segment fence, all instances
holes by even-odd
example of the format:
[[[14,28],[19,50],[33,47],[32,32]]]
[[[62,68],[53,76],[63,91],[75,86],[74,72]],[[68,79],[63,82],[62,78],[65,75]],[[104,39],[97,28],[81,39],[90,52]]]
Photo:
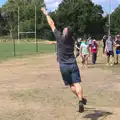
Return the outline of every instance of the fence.
[[[55,52],[55,47],[57,46],[53,45],[46,44],[46,41],[40,40],[36,40],[39,42],[37,42],[34,40],[29,39],[27,40],[19,40],[21,41],[15,40],[10,40],[10,39],[8,40],[4,38],[5,39],[0,39],[0,60],[2,60],[15,57],[22,57],[26,55],[33,55],[38,54],[51,53]]]

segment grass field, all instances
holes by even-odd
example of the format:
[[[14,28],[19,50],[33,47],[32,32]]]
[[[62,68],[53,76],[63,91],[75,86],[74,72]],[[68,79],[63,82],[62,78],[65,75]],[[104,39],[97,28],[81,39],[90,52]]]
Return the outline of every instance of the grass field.
[[[65,87],[60,74],[58,65],[56,61],[56,55],[54,54],[55,50],[55,45],[50,45],[43,43],[39,43],[39,55],[35,55],[36,53],[36,47],[34,43],[21,43],[16,45],[16,51],[17,57],[20,57],[33,54],[32,56],[28,56],[24,58],[19,59],[14,59],[0,63],[0,120],[119,120],[120,118],[120,76],[119,71],[120,65],[114,66],[105,66],[106,60],[106,56],[102,56],[102,49],[100,49],[98,57],[97,64],[92,66],[90,57],[89,62],[88,69],[81,68],[81,60],[79,56],[77,59],[78,65],[80,69],[81,77],[82,81],[82,85],[84,89],[84,95],[88,97],[88,103],[85,107],[85,112],[81,114],[77,112],[78,108],[78,99],[71,92],[70,87]],[[13,55],[13,43],[0,43],[0,59],[2,60],[14,58]],[[47,53],[54,53],[48,55]]]
[[[101,52],[98,57],[96,66],[91,64],[91,59],[89,60],[89,64],[88,69],[81,68],[80,58],[77,59],[78,65],[80,69],[82,81],[82,85],[84,89],[84,95],[88,97],[88,103],[85,107],[85,112],[81,114],[77,112],[78,108],[78,99],[71,92],[70,87],[65,87],[60,74],[59,69],[56,62],[56,54],[33,56],[29,56],[26,58],[14,59],[0,63],[0,120],[120,120],[120,81],[119,66],[105,66],[105,56],[101,56]]]
[[[15,46],[16,57],[21,57],[27,55],[40,54],[47,53],[51,53],[55,52],[55,45],[50,45],[43,43],[39,43],[38,46],[38,53],[36,53],[36,44],[34,43],[19,43],[18,45],[18,42]],[[12,43],[0,43],[0,60],[6,60],[4,59],[14,58],[14,44]]]
[[[50,45],[45,42],[38,43],[38,53],[36,51],[36,44],[34,43],[25,42],[23,43],[16,43],[15,46],[15,52],[16,56],[14,57],[14,46],[13,42],[1,42],[0,45],[0,61],[5,60],[12,58],[20,57],[25,57],[27,55],[43,54],[46,53],[51,53],[55,52],[56,48],[56,46],[52,44]],[[102,46],[100,45],[99,45],[100,47]]]

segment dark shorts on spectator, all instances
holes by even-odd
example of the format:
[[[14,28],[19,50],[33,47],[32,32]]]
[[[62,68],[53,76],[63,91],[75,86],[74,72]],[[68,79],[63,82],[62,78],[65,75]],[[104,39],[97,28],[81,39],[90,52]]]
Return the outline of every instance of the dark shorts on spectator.
[[[113,56],[114,58],[114,52],[113,51],[109,51],[108,53],[107,51],[107,56]]]
[[[120,55],[120,50],[116,50],[116,55]]]

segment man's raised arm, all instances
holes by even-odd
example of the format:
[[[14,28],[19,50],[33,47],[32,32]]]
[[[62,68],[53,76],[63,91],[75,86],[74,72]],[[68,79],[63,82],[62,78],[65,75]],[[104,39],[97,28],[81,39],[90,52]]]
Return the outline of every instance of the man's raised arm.
[[[48,14],[44,6],[43,8],[42,6],[41,10],[46,17],[49,25],[50,25],[51,28],[54,33],[55,27],[56,29],[54,22],[50,16]]]

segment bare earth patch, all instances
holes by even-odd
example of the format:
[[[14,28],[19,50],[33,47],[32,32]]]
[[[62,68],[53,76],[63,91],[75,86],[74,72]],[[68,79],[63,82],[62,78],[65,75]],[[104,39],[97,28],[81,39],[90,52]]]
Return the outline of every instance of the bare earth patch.
[[[77,113],[78,107],[78,100],[71,92],[69,88],[64,86],[62,79],[60,75],[58,64],[56,62],[56,57],[54,54],[48,55],[36,56],[8,61],[0,64],[0,120],[120,120],[120,82],[119,67],[115,66],[116,67],[106,67],[103,62],[103,58],[99,58],[98,64],[94,66],[90,65],[88,69],[82,69],[80,64],[79,57],[78,62],[81,72],[82,84],[84,91],[85,96],[88,96],[88,103],[83,114]]]

